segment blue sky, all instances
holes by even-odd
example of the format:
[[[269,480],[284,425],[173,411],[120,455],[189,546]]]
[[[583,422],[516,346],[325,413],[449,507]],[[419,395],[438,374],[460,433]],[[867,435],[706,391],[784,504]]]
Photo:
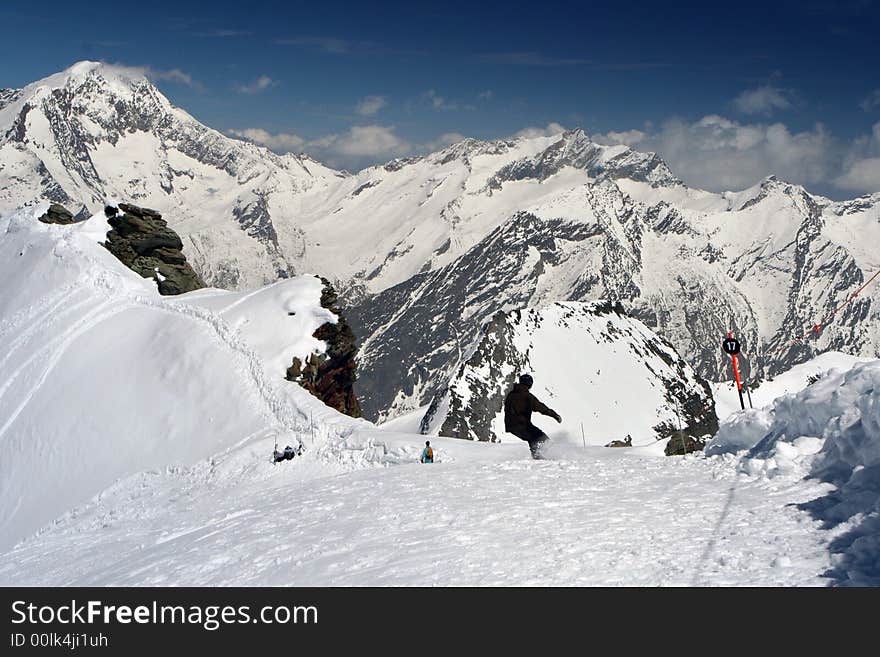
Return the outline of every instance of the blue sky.
[[[187,0],[140,2],[93,0],[89,3],[1,0],[0,5],[0,86],[17,87],[86,59],[148,68],[158,86],[177,104],[211,127],[252,138],[278,150],[305,150],[334,165],[351,169],[438,147],[462,135],[487,138],[577,126],[608,141],[623,141],[641,150],[658,150],[685,181],[712,189],[741,188],[772,172],[821,193],[842,197],[880,189],[880,5],[871,0],[752,3],[503,3],[499,2],[387,3],[216,1],[208,5]]]

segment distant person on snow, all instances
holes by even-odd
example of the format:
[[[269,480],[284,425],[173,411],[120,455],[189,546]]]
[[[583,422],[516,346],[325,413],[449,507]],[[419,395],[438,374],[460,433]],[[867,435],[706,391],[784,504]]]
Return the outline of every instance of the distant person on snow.
[[[420,459],[421,463],[434,463],[434,457],[433,450],[430,445],[430,441],[426,441],[425,446]]]
[[[541,447],[548,440],[548,436],[537,427],[531,423],[531,413],[536,412],[551,417],[561,423],[562,419],[560,415],[539,401],[530,391],[533,384],[533,377],[528,374],[523,374],[508,394],[504,402],[505,420],[505,430],[510,433],[529,443],[530,450],[533,458],[542,459]]]

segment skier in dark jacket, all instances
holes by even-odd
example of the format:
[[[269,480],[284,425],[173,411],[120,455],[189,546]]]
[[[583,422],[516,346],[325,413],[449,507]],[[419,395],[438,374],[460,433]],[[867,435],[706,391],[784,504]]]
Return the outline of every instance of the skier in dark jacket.
[[[540,447],[549,438],[540,429],[531,423],[531,413],[536,412],[551,417],[561,423],[562,419],[559,414],[542,403],[530,392],[533,382],[532,375],[525,374],[520,377],[519,381],[508,394],[504,402],[505,418],[505,430],[528,442],[533,459],[541,459]]]

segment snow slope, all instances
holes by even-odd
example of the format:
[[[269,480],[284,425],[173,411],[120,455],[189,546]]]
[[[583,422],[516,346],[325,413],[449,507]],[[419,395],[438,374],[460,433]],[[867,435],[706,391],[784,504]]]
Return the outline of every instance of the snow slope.
[[[550,418],[534,415],[532,420],[553,438],[575,444],[603,445],[630,435],[634,445],[649,444],[689,425],[697,435],[712,434],[717,426],[710,389],[672,347],[640,322],[623,314],[621,308],[604,302],[585,303],[569,302],[496,315],[485,329],[473,354],[465,361],[445,391],[437,396],[425,416],[423,428],[426,433],[485,441],[520,440],[505,433],[503,400],[520,374],[530,372],[536,380],[532,392],[566,420],[561,428]]]
[[[418,465],[419,437],[376,432],[409,462],[392,467],[360,469],[334,476],[310,477],[311,462],[303,458],[281,468],[251,457],[248,472],[241,470],[235,452],[189,468],[150,472],[129,478],[58,521],[37,536],[0,555],[0,583],[7,585],[206,585],[359,586],[363,585],[604,586],[821,586],[828,583],[821,575],[830,567],[826,531],[796,507],[828,489],[818,482],[779,484],[737,473],[732,462],[691,457],[669,458],[644,452],[648,448],[576,450],[554,461],[531,461],[526,444],[490,444],[439,438],[432,441],[442,462],[432,465]]]
[[[311,334],[336,316],[320,306],[322,284],[315,276],[289,279],[249,293],[232,293],[208,288],[178,297],[160,297],[153,282],[130,271],[101,246],[109,227],[102,213],[72,226],[47,225],[35,220],[47,208],[42,204],[0,219],[0,318],[0,441],[4,455],[0,462],[0,547],[7,547],[124,476],[150,468],[192,463],[247,440],[278,434],[280,443],[296,441],[292,429],[310,422],[310,415],[340,428],[358,425],[328,409],[299,387],[283,380],[290,358],[325,349]]]

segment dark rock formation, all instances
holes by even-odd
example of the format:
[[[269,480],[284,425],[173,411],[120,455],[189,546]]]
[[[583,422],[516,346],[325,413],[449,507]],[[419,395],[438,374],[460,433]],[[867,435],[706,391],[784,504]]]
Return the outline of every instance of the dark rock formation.
[[[666,456],[682,455],[698,451],[702,451],[705,446],[705,439],[701,437],[696,437],[686,430],[675,432],[671,437],[665,449]]]
[[[79,220],[74,215],[63,206],[57,203],[52,203],[46,213],[39,218],[39,221],[50,224],[66,225],[75,223]]]
[[[187,262],[182,250],[183,245],[178,235],[170,228],[157,211],[123,203],[118,206],[123,213],[119,214],[117,209],[111,206],[105,207],[105,213],[112,228],[107,234],[107,242],[103,245],[128,267],[145,278],[155,278],[161,295],[175,295],[205,287],[204,283]]]
[[[314,332],[314,337],[326,343],[327,348],[324,354],[311,354],[304,364],[298,357],[294,357],[292,364],[287,371],[287,379],[298,383],[326,404],[351,417],[361,417],[360,404],[354,392],[354,383],[356,379],[356,361],[357,349],[355,335],[338,306],[338,296],[328,280],[321,278],[324,285],[320,304],[338,316],[337,323],[325,323]]]

